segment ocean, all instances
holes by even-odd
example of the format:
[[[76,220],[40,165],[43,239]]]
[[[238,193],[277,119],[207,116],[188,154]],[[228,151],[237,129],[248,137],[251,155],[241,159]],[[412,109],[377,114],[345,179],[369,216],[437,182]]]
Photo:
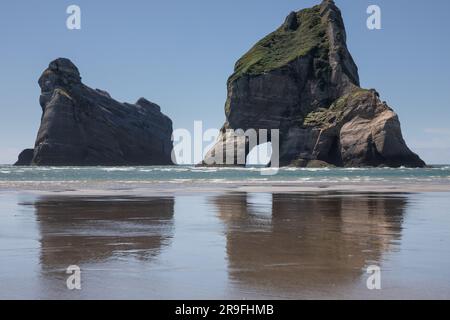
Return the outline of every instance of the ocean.
[[[129,183],[160,183],[165,182],[174,183],[193,182],[216,183],[229,183],[236,184],[240,183],[257,182],[300,183],[304,184],[313,183],[378,183],[419,183],[450,184],[450,166],[444,165],[421,169],[399,168],[282,168],[274,175],[265,175],[261,173],[268,169],[260,167],[236,168],[213,168],[189,166],[151,167],[16,167],[4,164],[0,169],[0,187],[4,187],[43,182],[50,184],[77,182],[81,183],[108,182],[112,184]]]

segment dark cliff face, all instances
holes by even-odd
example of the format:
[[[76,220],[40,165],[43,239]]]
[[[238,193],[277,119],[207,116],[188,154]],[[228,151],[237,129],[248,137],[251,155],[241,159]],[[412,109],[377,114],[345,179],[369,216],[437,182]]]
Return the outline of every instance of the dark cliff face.
[[[83,84],[78,69],[70,60],[61,58],[50,63],[49,68],[45,70],[39,80],[41,90],[40,103],[43,111],[40,128],[37,136],[31,164],[36,165],[76,166],[99,165],[167,165],[172,164],[171,158],[172,146],[172,122],[168,117],[161,113],[159,106],[141,97],[136,104],[120,103],[110,97],[108,93],[104,91],[91,89]]]
[[[18,157],[18,161],[13,165],[17,166],[28,166],[31,164],[34,154],[34,149],[25,149],[20,153]]]
[[[289,14],[283,25],[260,41],[236,63],[235,71],[228,81],[228,93],[225,109],[227,119],[217,145],[206,156],[205,163],[212,164],[217,150],[225,150],[235,143],[222,143],[225,136],[225,129],[280,129],[280,165],[285,166],[289,165],[304,166],[314,163],[339,166],[404,166],[421,167],[425,165],[419,157],[410,151],[403,140],[398,117],[386,104],[380,101],[376,92],[360,89],[358,69],[346,46],[346,31],[340,11],[332,0],[325,0],[319,5]]]
[[[346,38],[345,29],[339,9],[332,2],[325,2],[321,5],[290,14],[283,25],[259,42],[236,63],[235,71],[228,81],[228,98],[226,104],[227,119],[231,127],[247,129],[249,124],[253,128],[265,127],[278,128],[300,123],[305,115],[319,107],[327,107],[335,100],[360,84],[357,68],[346,46]]]

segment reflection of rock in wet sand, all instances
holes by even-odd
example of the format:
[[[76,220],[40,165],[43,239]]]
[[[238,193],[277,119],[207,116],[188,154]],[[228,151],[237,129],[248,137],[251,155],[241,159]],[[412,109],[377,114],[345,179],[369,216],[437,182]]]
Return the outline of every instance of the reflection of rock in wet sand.
[[[231,194],[226,196],[218,196],[214,200],[219,212],[219,216],[226,225],[227,251],[229,262],[229,272],[231,279],[243,284],[255,287],[267,287],[288,290],[318,290],[336,285],[344,285],[360,278],[365,267],[372,264],[379,264],[382,254],[388,250],[396,240],[400,240],[402,219],[407,200],[403,195],[359,195],[275,194],[270,197],[253,194]]]
[[[115,257],[133,257],[137,259],[150,259],[159,253],[161,248],[168,244],[173,235],[173,225],[174,199],[170,197],[166,198],[139,198],[83,197],[46,197],[38,199],[34,204],[41,235],[41,262],[44,268],[57,268],[93,262],[98,262]]]

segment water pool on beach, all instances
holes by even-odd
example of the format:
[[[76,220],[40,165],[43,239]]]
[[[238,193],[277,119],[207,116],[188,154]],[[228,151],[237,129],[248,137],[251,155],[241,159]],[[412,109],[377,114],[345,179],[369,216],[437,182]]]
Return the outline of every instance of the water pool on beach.
[[[148,194],[144,196],[111,194],[107,195],[22,192],[24,191],[0,191],[0,298],[5,299],[120,299],[309,299],[318,298],[359,299],[450,298],[450,193],[307,192],[211,192]],[[69,291],[66,286],[66,267],[77,264],[82,270],[82,290]],[[368,278],[367,267],[373,265],[381,267],[382,290],[368,290],[366,284]]]

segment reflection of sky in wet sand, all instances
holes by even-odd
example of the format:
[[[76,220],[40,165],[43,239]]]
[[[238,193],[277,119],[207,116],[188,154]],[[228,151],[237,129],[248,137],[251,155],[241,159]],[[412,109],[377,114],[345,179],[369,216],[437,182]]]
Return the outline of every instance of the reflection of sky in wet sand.
[[[407,204],[407,197],[400,195],[354,195],[350,196],[334,195],[301,195],[297,194],[249,195],[243,193],[217,197],[213,200],[218,209],[219,216],[226,226],[227,249],[230,278],[241,286],[256,290],[295,291],[328,289],[333,286],[358,281],[367,266],[372,264],[379,265],[383,254],[390,250],[391,244],[401,239],[402,223],[404,211]]]
[[[345,298],[450,298],[450,257],[447,249],[450,245],[449,194],[429,194],[269,193],[216,193],[198,192],[189,195],[168,193],[164,196],[133,197],[115,196],[48,196],[0,194],[0,298],[59,299],[97,298],[166,299]],[[374,264],[382,268],[382,291],[367,291],[365,267]],[[82,268],[82,291],[67,291],[65,268],[75,264]]]

